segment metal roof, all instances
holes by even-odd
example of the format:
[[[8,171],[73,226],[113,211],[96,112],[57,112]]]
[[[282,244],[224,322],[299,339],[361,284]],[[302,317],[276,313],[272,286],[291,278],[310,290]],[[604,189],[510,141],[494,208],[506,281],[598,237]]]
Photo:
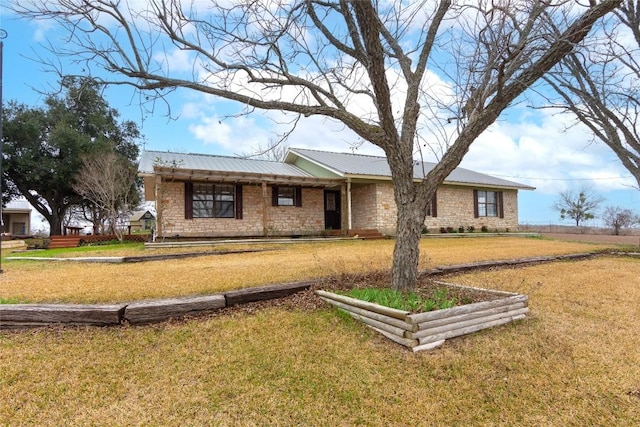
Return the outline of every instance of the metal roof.
[[[391,176],[390,168],[385,157],[359,154],[333,152],[296,148],[290,148],[284,162],[248,159],[236,157],[202,154],[164,152],[160,151],[143,151],[139,165],[139,173],[143,175],[154,175],[154,166],[179,170],[204,171],[213,171],[223,173],[242,173],[254,175],[264,175],[299,178],[315,178],[314,175],[292,164],[297,157],[305,159],[343,178],[354,177],[373,180],[377,179],[390,180]],[[444,182],[448,184],[456,184],[533,190],[533,187],[462,168],[455,168]],[[421,179],[434,167],[435,163],[416,161],[414,168],[414,178]]]
[[[340,153],[298,148],[291,148],[287,154],[285,162],[294,162],[297,155],[340,176],[347,177],[357,176],[361,178],[367,177],[372,179],[391,178],[390,168],[385,157],[348,153]],[[450,184],[477,185],[495,187],[526,189],[534,190],[533,187],[462,168],[455,168],[443,182]],[[436,163],[415,161],[414,165],[414,178],[421,179],[434,167]]]
[[[240,158],[215,155],[183,153],[179,153],[156,151],[142,151],[141,158],[138,169],[140,174],[146,175],[150,175],[154,173],[154,166],[187,170],[211,171],[273,175],[277,175],[291,177],[312,177],[314,176],[294,165],[281,162]]]
[[[147,212],[155,219],[155,216],[151,211],[147,210],[139,210],[132,213],[129,219],[131,221],[137,221],[141,219]]]
[[[10,200],[3,209],[7,210],[18,211],[32,211],[32,208],[29,202],[25,200]]]

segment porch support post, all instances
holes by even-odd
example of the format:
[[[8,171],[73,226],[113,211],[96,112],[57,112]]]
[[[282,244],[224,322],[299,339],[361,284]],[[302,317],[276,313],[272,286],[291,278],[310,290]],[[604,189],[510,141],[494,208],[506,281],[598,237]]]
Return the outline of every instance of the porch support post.
[[[268,223],[269,219],[268,210],[268,191],[267,184],[264,180],[262,183],[262,200],[263,222],[263,235],[267,237],[268,231]]]
[[[347,191],[346,189],[347,197],[347,214],[348,230],[352,230],[352,214],[351,193],[351,181],[349,177],[347,180]]]
[[[163,215],[164,206],[162,206],[163,200],[163,196],[164,192],[162,188],[162,179],[161,175],[155,174],[155,184],[154,188],[155,194],[155,198],[156,216],[157,214],[156,223],[156,229],[155,236],[163,236],[163,229],[162,225],[164,220]],[[93,233],[95,234],[96,229]]]

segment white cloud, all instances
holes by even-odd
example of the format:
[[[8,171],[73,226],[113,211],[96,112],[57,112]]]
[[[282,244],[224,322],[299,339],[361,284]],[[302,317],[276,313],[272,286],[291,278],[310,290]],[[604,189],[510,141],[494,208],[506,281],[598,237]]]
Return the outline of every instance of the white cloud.
[[[567,129],[567,124],[573,119],[569,116],[541,112],[527,116],[526,121],[497,122],[475,141],[463,162],[464,167],[499,176],[536,187],[538,192],[556,194],[562,191],[583,186],[591,187],[598,191],[608,191],[618,189],[626,189],[632,183],[629,174],[606,144],[593,140],[589,131],[580,124]]]
[[[189,126],[189,130],[192,134],[194,138],[206,145],[213,145],[231,154],[244,152],[246,148],[256,146],[260,144],[264,145],[269,139],[270,132],[257,124],[254,118],[245,116],[236,117],[232,119],[225,119],[215,116],[211,117],[202,117],[197,124],[193,124]]]

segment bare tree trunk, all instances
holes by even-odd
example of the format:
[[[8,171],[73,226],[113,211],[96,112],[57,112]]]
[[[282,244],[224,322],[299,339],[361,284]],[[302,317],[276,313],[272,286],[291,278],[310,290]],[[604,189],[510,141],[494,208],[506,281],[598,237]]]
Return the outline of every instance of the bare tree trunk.
[[[414,206],[401,205],[403,206],[398,208],[398,231],[393,256],[392,279],[392,286],[394,290],[409,291],[414,289],[417,282],[418,268],[420,249],[421,232],[424,220],[424,216],[420,219]]]

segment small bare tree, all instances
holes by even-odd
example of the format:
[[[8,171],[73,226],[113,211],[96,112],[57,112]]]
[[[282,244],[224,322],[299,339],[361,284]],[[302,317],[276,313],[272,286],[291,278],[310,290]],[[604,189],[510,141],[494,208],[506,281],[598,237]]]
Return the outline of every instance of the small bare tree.
[[[615,207],[609,206],[604,211],[602,217],[605,224],[609,227],[611,227],[614,235],[619,235],[621,230],[632,227],[636,224],[640,223],[640,217],[636,215],[629,209],[624,209],[620,207]]]
[[[383,149],[392,173],[397,214],[397,235],[392,268],[392,288],[411,289],[417,284],[420,237],[429,203],[439,184],[457,167],[475,139],[499,118],[500,114],[588,35],[594,23],[620,5],[623,0],[576,2],[539,0],[417,1],[326,0],[212,1],[147,0],[143,2],[102,0],[12,0],[13,9],[28,18],[56,20],[57,28],[66,30],[68,38],[64,43],[49,45],[56,58],[69,57],[86,71],[101,67],[109,73],[102,78],[105,84],[128,84],[144,92],[147,99],[161,99],[170,89],[185,88],[237,102],[248,114],[255,109],[290,112],[297,117],[321,116],[342,123],[362,139]],[[440,162],[417,179],[414,174],[415,156],[423,156],[423,150],[435,152]],[[176,53],[192,64],[190,71],[183,72],[184,59],[178,67],[171,60]],[[551,17],[556,25],[551,33],[546,18]]]
[[[135,181],[137,172],[129,160],[123,156],[111,151],[107,151],[84,156],[82,160],[82,167],[76,178],[73,188],[80,195],[91,202],[99,209],[105,212],[110,231],[116,235],[119,241],[123,241],[123,231],[122,222],[135,206],[130,206],[132,195],[135,190]]]
[[[582,188],[577,192],[570,190],[561,192],[558,199],[554,204],[554,208],[559,211],[561,219],[573,219],[577,228],[583,221],[595,218],[596,211],[599,206],[605,199],[587,188]]]

